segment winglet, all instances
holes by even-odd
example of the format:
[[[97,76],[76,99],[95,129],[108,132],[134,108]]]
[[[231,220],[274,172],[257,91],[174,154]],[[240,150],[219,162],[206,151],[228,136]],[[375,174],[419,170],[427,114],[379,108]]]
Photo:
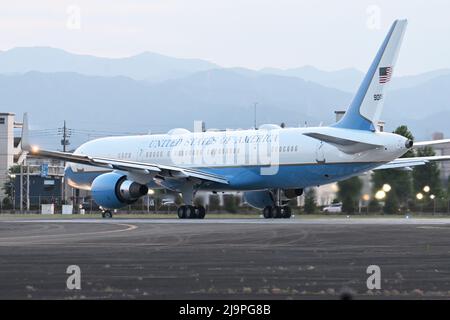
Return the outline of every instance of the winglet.
[[[32,148],[29,142],[29,133],[28,114],[26,113],[24,113],[23,118],[22,130],[21,137],[21,149],[28,152],[31,151]]]

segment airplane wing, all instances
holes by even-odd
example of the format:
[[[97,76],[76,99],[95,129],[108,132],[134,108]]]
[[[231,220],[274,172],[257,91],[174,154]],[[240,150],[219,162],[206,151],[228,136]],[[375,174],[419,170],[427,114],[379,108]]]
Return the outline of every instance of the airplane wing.
[[[447,144],[450,143],[450,139],[441,139],[437,140],[423,141],[418,142],[414,142],[413,147],[419,148],[431,145]]]
[[[222,176],[209,173],[199,170],[174,166],[156,164],[132,161],[123,160],[99,157],[95,157],[64,152],[44,150],[30,145],[28,138],[28,121],[26,113],[24,117],[22,133],[22,150],[27,152],[32,155],[62,160],[64,161],[86,165],[107,168],[114,170],[126,171],[136,175],[152,177],[156,176],[164,178],[178,179],[195,178],[205,181],[214,182],[224,184],[229,184],[228,179]]]
[[[396,169],[409,168],[415,166],[424,165],[430,162],[435,161],[448,161],[450,160],[450,156],[427,156],[423,157],[400,158],[399,158],[387,163],[382,165],[372,170]]]
[[[403,158],[399,158],[376,168],[374,170],[392,169],[396,169],[409,168],[415,166],[424,165],[432,161],[450,161],[450,156],[443,155],[445,156],[429,156],[421,157]],[[414,142],[413,148],[422,148],[428,146],[443,144],[447,144],[450,143],[450,139],[440,139],[438,140],[422,141],[418,142]]]
[[[83,155],[76,155],[71,153],[43,150],[33,147],[26,151],[33,155],[62,160],[64,161],[86,165],[107,168],[114,170],[127,171],[136,174],[150,175],[177,179],[188,178],[197,178],[201,180],[225,184],[229,183],[225,177],[218,175],[212,174],[199,170],[174,166],[147,163],[114,159],[98,157],[94,157]]]

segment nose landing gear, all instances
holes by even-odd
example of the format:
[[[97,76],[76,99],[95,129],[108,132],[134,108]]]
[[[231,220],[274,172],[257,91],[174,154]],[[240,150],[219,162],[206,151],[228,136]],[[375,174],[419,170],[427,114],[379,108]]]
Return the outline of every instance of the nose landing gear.
[[[110,219],[114,216],[113,215],[112,211],[108,210],[104,210],[103,212],[102,210],[102,218],[109,219]]]

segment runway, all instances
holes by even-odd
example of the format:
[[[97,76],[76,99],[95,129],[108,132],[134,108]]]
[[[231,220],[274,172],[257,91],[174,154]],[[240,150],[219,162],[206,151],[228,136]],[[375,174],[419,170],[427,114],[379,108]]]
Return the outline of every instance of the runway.
[[[339,299],[343,293],[349,293],[356,299],[397,298],[427,298],[448,299],[450,295],[450,219],[365,219],[291,219],[287,220],[233,219],[180,220],[174,219],[94,219],[48,220],[0,219],[0,299],[90,299],[94,298],[143,299]],[[68,265],[78,265],[81,270],[81,290],[69,290],[66,286]],[[381,290],[368,290],[366,269],[370,265],[378,265],[381,269]]]

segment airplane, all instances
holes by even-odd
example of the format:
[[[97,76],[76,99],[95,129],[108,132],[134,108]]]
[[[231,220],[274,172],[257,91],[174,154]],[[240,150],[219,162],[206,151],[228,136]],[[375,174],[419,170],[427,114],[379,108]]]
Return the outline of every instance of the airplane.
[[[29,143],[28,114],[24,114],[22,134],[22,149],[32,155],[63,160],[67,162],[65,177],[69,185],[79,189],[90,190],[93,198],[100,207],[104,218],[112,218],[112,211],[133,203],[149,193],[149,189],[166,189],[182,194],[183,204],[176,209],[180,219],[204,219],[206,212],[204,206],[193,206],[194,195],[200,190],[216,192],[227,191],[242,191],[246,202],[253,207],[261,209],[265,218],[291,218],[292,210],[286,204],[288,200],[300,196],[305,188],[332,183],[373,170],[392,169],[406,169],[433,161],[450,160],[450,156],[399,158],[412,148],[450,142],[448,139],[414,143],[410,140],[397,134],[379,131],[377,125],[383,105],[385,90],[391,80],[394,67],[407,24],[407,20],[396,20],[392,25],[344,116],[337,122],[329,126],[292,128],[284,128],[270,123],[247,130],[201,131],[192,132],[181,128],[172,129],[166,134],[141,135],[99,138],[84,143],[72,153],[44,150]]]

